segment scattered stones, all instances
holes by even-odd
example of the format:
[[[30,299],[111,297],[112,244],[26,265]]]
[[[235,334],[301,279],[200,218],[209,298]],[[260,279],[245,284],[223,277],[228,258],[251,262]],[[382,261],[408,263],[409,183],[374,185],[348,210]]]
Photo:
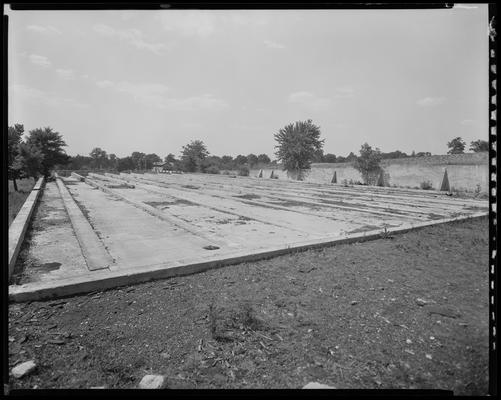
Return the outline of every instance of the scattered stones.
[[[429,354],[426,354],[425,356],[426,358],[431,360],[432,358],[433,357]]]
[[[29,374],[35,370],[36,369],[36,365],[34,361],[30,360],[22,363],[13,368],[11,372],[14,377],[18,379],[23,377]]]
[[[48,343],[59,345],[62,345],[66,343],[64,340],[60,339],[52,339],[48,340]]]
[[[337,388],[327,385],[316,382],[310,382],[304,386],[303,387],[302,389],[335,389]]]
[[[358,301],[353,301],[352,300],[351,305],[355,305],[358,304]]]
[[[142,379],[139,384],[139,388],[142,389],[161,389],[164,383],[164,377],[160,375],[145,375]]]
[[[425,300],[420,298],[417,298],[415,301],[417,305],[422,307],[423,306],[428,305],[426,304],[430,304],[430,301]]]

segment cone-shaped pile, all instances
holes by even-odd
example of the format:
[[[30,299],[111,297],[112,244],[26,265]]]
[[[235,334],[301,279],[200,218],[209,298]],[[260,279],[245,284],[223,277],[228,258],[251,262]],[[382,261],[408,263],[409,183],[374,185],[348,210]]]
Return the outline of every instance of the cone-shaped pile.
[[[259,171],[258,178],[262,178],[263,176],[263,170],[262,169]]]
[[[331,183],[337,183],[337,174],[335,170],[332,178]]]
[[[382,170],[381,172],[378,179],[377,184],[377,186],[384,186],[384,174]]]
[[[270,176],[270,178],[274,178],[274,170],[272,170]]]
[[[450,186],[448,178],[447,169],[445,169],[445,170],[440,190],[443,191],[450,191]]]

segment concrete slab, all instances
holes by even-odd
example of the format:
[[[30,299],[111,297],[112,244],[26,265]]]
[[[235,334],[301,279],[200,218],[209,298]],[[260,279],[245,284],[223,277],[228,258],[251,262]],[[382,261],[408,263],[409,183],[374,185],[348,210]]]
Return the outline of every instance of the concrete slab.
[[[343,238],[335,237],[322,240],[313,240],[272,247],[258,252],[238,251],[233,250],[222,257],[216,254],[203,257],[189,258],[172,262],[126,268],[119,270],[102,270],[57,281],[19,285],[9,287],[9,300],[13,302],[36,301],[68,296],[94,291],[100,291],[116,287],[154,280],[193,274],[207,270],[244,262],[255,261],[288,253],[292,251],[299,251],[329,246],[377,239],[381,237],[380,230],[349,235]],[[399,228],[390,228],[386,231],[391,234],[403,233],[435,224],[438,222],[420,222]],[[443,223],[474,218],[483,217],[485,214],[476,214],[466,217],[441,220],[437,223]]]
[[[341,243],[379,238],[384,230],[397,233],[423,226],[486,215],[488,211],[488,201],[456,199],[426,191],[396,190],[386,188],[346,187],[330,184],[317,184],[243,177],[232,178],[221,175],[189,174],[90,174],[84,178],[77,175],[65,179],[67,191],[108,253],[115,261],[108,270],[84,271],[72,271],[69,265],[62,265],[60,274],[48,273],[34,280],[22,282],[9,288],[10,297],[19,301],[80,293],[91,290],[99,290],[141,281],[192,273],[229,264],[274,256],[292,251]],[[35,231],[36,240],[28,246],[28,253],[46,259],[49,254],[40,248],[39,243],[63,240],[57,231],[47,230],[44,234]],[[48,245],[53,255],[60,258],[54,245]],[[54,195],[49,186],[46,194],[50,197]]]

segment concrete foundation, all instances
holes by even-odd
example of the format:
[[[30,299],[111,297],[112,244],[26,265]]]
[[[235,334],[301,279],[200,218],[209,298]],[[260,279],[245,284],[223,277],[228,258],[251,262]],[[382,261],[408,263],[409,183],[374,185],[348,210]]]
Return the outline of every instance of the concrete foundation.
[[[271,257],[293,251],[356,241],[376,239],[384,232],[398,233],[434,224],[486,215],[488,210],[488,201],[453,198],[437,192],[383,188],[353,187],[331,184],[327,185],[246,177],[231,178],[223,175],[188,174],[90,174],[85,177],[74,174],[57,182],[61,187],[58,199],[51,186],[43,202],[49,209],[64,201],[65,205],[74,203],[92,231],[85,234],[74,231],[67,241],[85,247],[87,239],[97,241],[114,262],[104,270],[75,269],[72,262],[52,245],[67,228],[64,224],[52,230],[38,231],[30,244],[28,254],[38,260],[47,262],[51,258],[62,265],[57,273],[31,274],[31,279],[9,287],[10,300],[17,301],[64,296],[154,279],[193,273],[225,265]],[[66,206],[67,215],[77,211]],[[75,251],[72,244],[67,251]]]

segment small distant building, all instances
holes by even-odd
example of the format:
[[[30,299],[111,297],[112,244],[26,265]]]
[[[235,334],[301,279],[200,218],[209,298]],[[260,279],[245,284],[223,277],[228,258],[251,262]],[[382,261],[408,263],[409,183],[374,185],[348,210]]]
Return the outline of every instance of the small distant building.
[[[154,164],[153,162],[152,172],[158,173],[162,173],[166,171],[172,170],[172,165],[168,162],[155,162]]]

